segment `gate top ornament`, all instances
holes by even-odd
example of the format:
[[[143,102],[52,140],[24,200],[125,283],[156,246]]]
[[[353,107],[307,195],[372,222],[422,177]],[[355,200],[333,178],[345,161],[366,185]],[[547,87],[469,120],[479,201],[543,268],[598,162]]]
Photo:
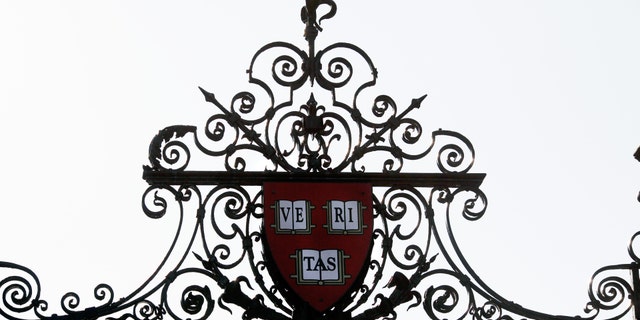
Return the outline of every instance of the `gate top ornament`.
[[[365,92],[376,84],[377,71],[368,55],[357,46],[340,42],[317,51],[314,44],[324,20],[334,17],[338,8],[333,0],[307,0],[301,12],[308,51],[286,42],[270,42],[255,53],[248,70],[249,82],[262,90],[260,95],[240,91],[226,108],[212,93],[200,88],[205,98],[220,111],[209,118],[203,128],[178,125],[161,129],[148,146],[150,166],[144,166],[143,177],[150,185],[143,195],[143,210],[150,218],[161,218],[168,212],[176,212],[181,219],[171,246],[155,272],[134,292],[117,300],[111,287],[103,283],[94,289],[95,306],[81,306],[79,294],[71,292],[61,298],[62,315],[47,311],[50,304],[41,298],[40,282],[32,270],[14,263],[0,262],[2,272],[0,314],[6,319],[211,319],[242,309],[244,319],[396,319],[398,307],[431,319],[618,319],[631,313],[637,320],[640,280],[638,265],[640,259],[630,244],[629,253],[634,262],[600,268],[593,276],[583,316],[558,316],[530,310],[500,296],[480,279],[463,256],[453,234],[453,221],[459,215],[471,221],[482,218],[488,201],[479,188],[485,174],[469,173],[476,155],[470,142],[459,133],[439,129],[426,137],[421,122],[408,116],[424,102],[426,95],[413,99],[406,108],[400,108],[389,95],[373,96],[370,109],[359,104],[367,98]],[[426,166],[430,161],[439,172],[427,173],[401,172],[407,161],[419,161]],[[212,161],[224,163],[224,171],[200,170]],[[243,285],[259,292],[250,297]]]

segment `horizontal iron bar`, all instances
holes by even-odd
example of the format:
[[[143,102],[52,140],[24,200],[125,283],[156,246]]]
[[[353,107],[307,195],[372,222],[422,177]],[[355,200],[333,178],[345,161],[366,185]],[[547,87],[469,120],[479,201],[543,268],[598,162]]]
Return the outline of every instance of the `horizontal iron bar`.
[[[157,171],[145,166],[142,177],[151,185],[189,185],[260,185],[264,182],[359,182],[370,183],[374,186],[383,186],[406,185],[417,187],[449,187],[478,188],[487,174],[481,173],[321,173],[258,172],[199,171]]]

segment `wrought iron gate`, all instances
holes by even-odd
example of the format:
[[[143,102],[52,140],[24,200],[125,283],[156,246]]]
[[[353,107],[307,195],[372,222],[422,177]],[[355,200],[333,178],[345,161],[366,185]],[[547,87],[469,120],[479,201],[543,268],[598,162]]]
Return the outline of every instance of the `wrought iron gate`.
[[[454,236],[450,219],[460,215],[469,221],[482,218],[488,202],[480,187],[486,174],[471,172],[476,152],[469,140],[457,132],[446,130],[424,133],[421,121],[410,116],[427,98],[422,95],[403,106],[387,95],[367,96],[368,90],[376,84],[377,71],[370,57],[361,48],[349,43],[337,43],[319,50],[314,46],[323,20],[335,16],[337,8],[332,0],[307,1],[301,12],[308,48],[301,49],[288,42],[273,42],[256,51],[248,70],[249,82],[261,88],[260,93],[238,92],[229,104],[221,103],[215,95],[201,88],[205,100],[218,108],[202,127],[176,125],[160,130],[149,145],[149,166],[144,167],[143,177],[150,185],[143,196],[143,210],[150,218],[159,219],[169,212],[181,216],[172,246],[152,276],[128,296],[118,299],[109,285],[98,285],[93,293],[100,305],[80,309],[76,292],[62,297],[63,316],[47,313],[48,304],[40,295],[40,281],[30,268],[8,262],[0,262],[0,270],[12,272],[0,280],[0,314],[7,319],[207,319],[226,311],[247,319],[365,319],[396,318],[398,309],[419,308],[428,319],[509,319],[519,317],[535,319],[616,319],[634,312],[638,317],[639,257],[630,247],[631,263],[603,267],[594,273],[584,316],[555,316],[525,308],[499,295],[479,278],[462,254]],[[364,266],[357,274],[349,274],[353,281],[327,308],[315,306],[303,299],[280,273],[266,235],[269,226],[264,222],[272,204],[264,200],[267,184],[292,184],[312,193],[316,187],[362,184],[371,189],[370,245],[362,247]],[[407,162],[417,162],[433,171],[409,173],[402,170]],[[328,7],[325,16],[316,16],[320,5]],[[219,167],[222,162],[225,171],[207,171],[208,167]],[[336,257],[345,253],[335,250]]]

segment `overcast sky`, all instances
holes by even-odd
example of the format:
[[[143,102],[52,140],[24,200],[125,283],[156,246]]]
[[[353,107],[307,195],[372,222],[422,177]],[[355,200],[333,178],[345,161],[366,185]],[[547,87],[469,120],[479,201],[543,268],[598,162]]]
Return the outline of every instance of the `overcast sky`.
[[[475,145],[476,159],[472,172],[488,173],[482,187],[489,200],[488,212],[480,221],[461,224],[457,235],[467,260],[488,285],[508,299],[541,312],[571,315],[579,314],[586,303],[589,278],[598,267],[632,261],[626,251],[629,238],[640,229],[640,204],[636,199],[640,186],[640,164],[631,157],[640,142],[640,2],[634,0],[444,1],[369,1],[338,1],[338,16],[324,22],[317,47],[343,41],[357,44],[371,56],[380,74],[376,90],[392,96],[402,106],[425,93],[429,95],[416,116],[428,132],[441,128],[462,133]],[[39,274],[45,299],[55,306],[63,293],[74,290],[90,299],[93,286],[103,282],[112,284],[119,298],[138,286],[159,262],[173,234],[172,219],[150,220],[140,209],[140,198],[147,186],[141,178],[151,138],[163,127],[176,124],[203,126],[215,109],[203,101],[198,85],[227,101],[237,92],[250,88],[245,72],[255,51],[268,42],[282,40],[304,47],[299,11],[304,1],[98,1],[0,1],[0,166],[3,170],[0,197],[0,259],[26,265]]]

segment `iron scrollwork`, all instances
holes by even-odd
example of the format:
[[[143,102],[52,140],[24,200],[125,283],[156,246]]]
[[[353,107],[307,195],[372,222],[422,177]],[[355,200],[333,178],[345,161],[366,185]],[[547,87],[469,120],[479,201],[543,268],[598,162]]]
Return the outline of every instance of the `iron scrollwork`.
[[[150,166],[144,166],[143,177],[150,185],[142,197],[143,212],[151,219],[160,219],[171,213],[179,216],[176,232],[165,257],[152,275],[134,292],[117,300],[110,285],[101,284],[93,291],[98,306],[80,308],[79,294],[69,293],[61,298],[62,315],[48,313],[48,302],[42,299],[39,279],[29,268],[12,263],[0,261],[0,271],[10,273],[0,281],[0,315],[7,319],[115,319],[119,320],[166,319],[207,319],[241,310],[243,319],[395,319],[400,309],[420,310],[422,317],[432,319],[618,319],[632,312],[639,299],[639,257],[631,244],[628,248],[633,263],[603,267],[594,274],[583,316],[555,316],[527,309],[500,296],[479,278],[464,257],[455,239],[453,219],[479,220],[486,212],[487,198],[479,188],[485,174],[470,173],[476,153],[469,140],[457,132],[439,129],[427,136],[422,122],[409,116],[424,103],[426,95],[419,96],[403,109],[389,96],[382,94],[369,99],[369,107],[362,106],[366,91],[375,85],[378,73],[370,57],[360,47],[347,43],[336,43],[316,52],[315,40],[321,30],[320,23],[336,14],[336,3],[330,0],[307,0],[301,12],[308,47],[306,51],[286,42],[273,42],[259,49],[253,57],[248,70],[249,81],[261,90],[259,95],[244,91],[236,94],[227,107],[212,93],[200,88],[204,98],[219,110],[202,127],[178,125],[161,129],[148,146]],[[320,312],[291,299],[286,287],[269,272],[273,263],[265,252],[264,219],[265,209],[263,183],[267,181],[366,182],[372,185],[373,222],[371,252],[356,287],[330,309]],[[403,173],[404,164],[410,160],[433,165],[434,173]],[[212,163],[223,163],[224,171],[200,170]],[[329,11],[318,18],[318,9],[328,6]],[[631,272],[633,279],[619,275],[620,271]]]

